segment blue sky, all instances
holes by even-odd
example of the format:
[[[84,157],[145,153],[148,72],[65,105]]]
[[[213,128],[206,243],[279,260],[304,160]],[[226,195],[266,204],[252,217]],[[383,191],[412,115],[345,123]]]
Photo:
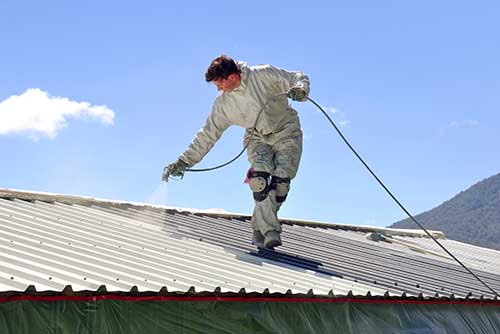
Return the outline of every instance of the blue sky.
[[[223,53],[253,65],[267,63],[290,70],[303,70],[311,79],[311,97],[324,106],[362,156],[408,209],[415,214],[436,206],[476,182],[500,172],[500,109],[500,5],[494,1],[370,1],[348,2],[326,1],[181,2],[151,1],[132,2],[122,1],[1,1],[0,6],[0,153],[0,187],[70,194],[140,202],[154,201],[169,205],[202,209],[219,208],[234,212],[250,213],[253,206],[250,190],[242,183],[248,166],[246,157],[219,171],[191,175],[162,187],[160,182],[163,166],[177,159],[203,124],[217,93],[213,85],[204,82],[204,72],[211,59]],[[404,213],[394,204],[340,140],[323,116],[310,103],[293,103],[300,113],[305,139],[301,166],[280,216],[352,224],[385,226],[404,217]],[[243,129],[231,127],[198,167],[205,167],[228,160],[241,149]]]

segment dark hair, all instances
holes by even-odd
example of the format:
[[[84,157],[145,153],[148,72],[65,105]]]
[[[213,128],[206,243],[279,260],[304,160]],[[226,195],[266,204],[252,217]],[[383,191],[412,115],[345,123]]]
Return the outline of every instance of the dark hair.
[[[205,78],[208,83],[214,80],[222,79],[226,79],[229,75],[234,74],[240,74],[241,70],[238,67],[233,59],[226,55],[221,55],[213,60],[209,66],[205,74]]]

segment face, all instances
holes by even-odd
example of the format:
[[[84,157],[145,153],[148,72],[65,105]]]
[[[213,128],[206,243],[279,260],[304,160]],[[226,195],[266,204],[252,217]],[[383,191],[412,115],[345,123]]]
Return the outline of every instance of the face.
[[[225,79],[219,79],[213,80],[214,85],[216,86],[218,91],[230,92],[237,88],[240,84],[241,80],[240,76],[237,74],[231,74]]]

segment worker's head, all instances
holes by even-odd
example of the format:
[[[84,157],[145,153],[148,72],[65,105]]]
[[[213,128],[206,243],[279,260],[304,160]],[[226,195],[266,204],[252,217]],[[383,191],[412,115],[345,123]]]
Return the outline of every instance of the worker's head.
[[[233,90],[239,86],[241,82],[241,71],[238,67],[233,59],[226,55],[221,55],[213,60],[209,66],[206,72],[205,77],[207,82],[213,82],[219,91],[229,92]]]

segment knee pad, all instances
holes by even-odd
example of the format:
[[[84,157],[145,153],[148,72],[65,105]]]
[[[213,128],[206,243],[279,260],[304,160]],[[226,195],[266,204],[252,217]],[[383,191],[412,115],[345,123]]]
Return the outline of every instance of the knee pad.
[[[283,178],[275,176],[272,176],[271,182],[270,189],[274,189],[276,192],[276,200],[279,204],[285,201],[290,188],[290,178]]]
[[[252,171],[248,173],[250,187],[253,192],[253,196],[255,200],[259,202],[264,200],[268,195],[270,188],[270,184],[269,180],[270,174],[266,172]]]

